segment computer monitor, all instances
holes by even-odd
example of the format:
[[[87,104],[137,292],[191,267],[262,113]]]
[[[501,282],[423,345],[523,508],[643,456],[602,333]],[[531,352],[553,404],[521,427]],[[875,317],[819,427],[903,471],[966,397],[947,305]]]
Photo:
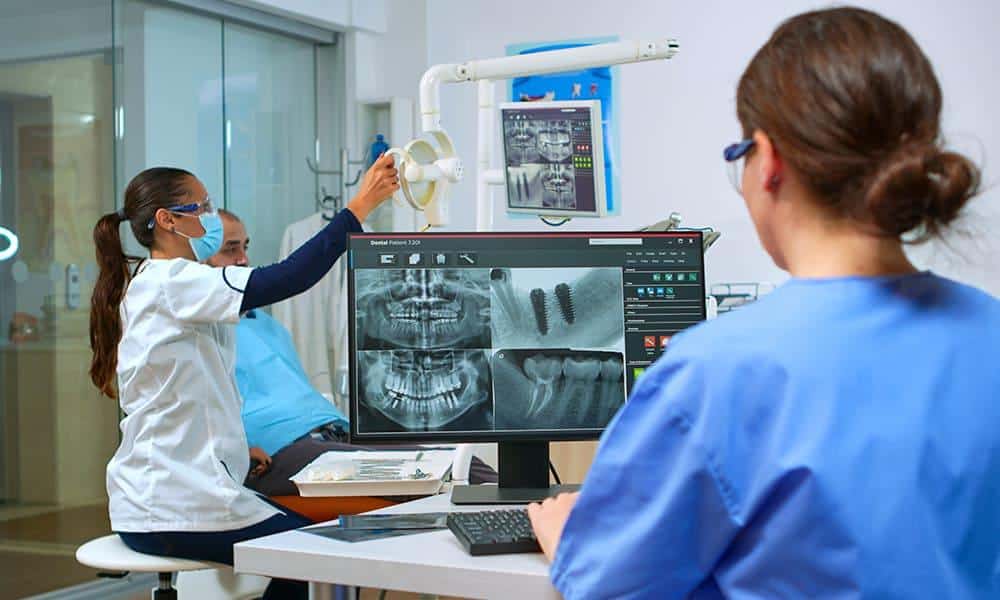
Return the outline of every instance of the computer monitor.
[[[536,102],[505,103],[500,106],[508,212],[559,217],[599,217],[606,214],[604,154],[600,102],[595,100],[582,101]]]
[[[351,233],[348,244],[348,284],[351,439],[358,443],[499,442],[500,485],[456,488],[453,502],[470,493],[482,502],[522,502],[552,494],[548,486],[548,441],[597,439],[646,368],[667,350],[671,335],[705,318],[705,292],[701,231],[676,232],[414,233]]]

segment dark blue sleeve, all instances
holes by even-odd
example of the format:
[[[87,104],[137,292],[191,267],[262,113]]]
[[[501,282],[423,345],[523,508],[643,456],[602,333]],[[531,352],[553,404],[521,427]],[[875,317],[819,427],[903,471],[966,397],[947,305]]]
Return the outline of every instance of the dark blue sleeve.
[[[321,280],[329,271],[346,248],[348,232],[361,232],[362,228],[355,216],[349,210],[343,209],[321,231],[282,261],[265,267],[254,268],[246,285],[240,311],[243,312],[282,301],[306,291]]]

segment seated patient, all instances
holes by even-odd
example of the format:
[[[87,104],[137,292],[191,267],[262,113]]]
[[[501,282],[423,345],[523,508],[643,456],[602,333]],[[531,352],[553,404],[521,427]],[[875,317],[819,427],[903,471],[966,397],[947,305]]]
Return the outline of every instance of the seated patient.
[[[294,347],[290,334],[279,322],[263,311],[255,310],[247,313],[241,318],[237,327],[236,380],[243,401],[242,416],[252,461],[256,463],[245,483],[250,488],[268,496],[297,495],[298,491],[290,478],[324,452],[335,450],[356,450],[360,447],[348,445],[348,418],[312,387]],[[208,261],[213,267],[248,266],[249,238],[242,221],[232,212],[219,209],[223,224],[223,242],[221,250]],[[496,474],[484,463],[473,457],[470,473],[471,482],[496,481]]]

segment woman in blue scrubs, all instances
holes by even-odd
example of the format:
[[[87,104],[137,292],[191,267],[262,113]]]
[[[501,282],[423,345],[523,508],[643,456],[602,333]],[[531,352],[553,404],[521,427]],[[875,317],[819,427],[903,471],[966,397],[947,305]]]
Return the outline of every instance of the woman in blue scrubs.
[[[845,8],[806,13],[784,22],[751,61],[738,84],[737,109],[745,140],[727,149],[725,159],[744,168],[738,181],[762,245],[777,265],[791,274],[790,281],[760,301],[675,336],[665,356],[647,371],[606,432],[581,492],[528,507],[535,531],[552,564],[552,580],[565,598],[1000,598],[1000,302],[981,291],[915,268],[903,251],[902,235],[928,238],[942,232],[978,190],[980,171],[965,157],[941,148],[941,91],[929,61],[905,30],[869,11]]]

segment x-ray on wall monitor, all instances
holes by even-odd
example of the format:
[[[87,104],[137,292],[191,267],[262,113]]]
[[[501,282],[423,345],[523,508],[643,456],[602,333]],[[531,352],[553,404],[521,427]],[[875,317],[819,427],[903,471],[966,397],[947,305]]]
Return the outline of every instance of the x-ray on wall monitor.
[[[505,103],[500,106],[508,212],[568,217],[600,217],[606,214],[604,154],[600,102],[595,100],[582,101],[530,102]]]

